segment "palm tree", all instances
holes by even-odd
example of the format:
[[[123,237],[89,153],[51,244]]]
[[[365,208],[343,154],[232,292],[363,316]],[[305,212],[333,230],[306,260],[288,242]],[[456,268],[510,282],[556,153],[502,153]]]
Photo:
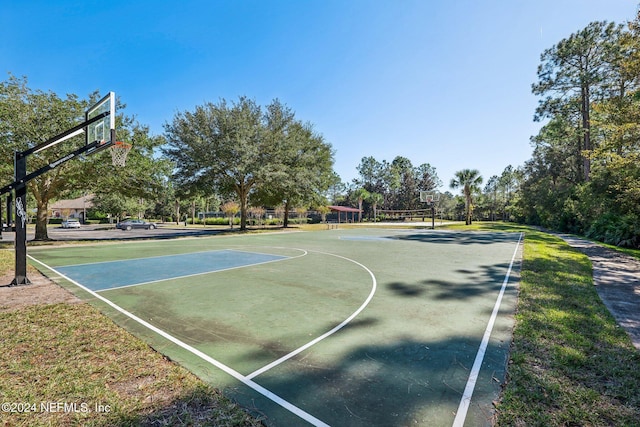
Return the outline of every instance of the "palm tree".
[[[370,193],[365,189],[363,188],[357,188],[353,193],[353,197],[355,197],[358,201],[359,211],[360,209],[359,216],[359,222],[362,222],[362,204],[364,200],[368,199]]]
[[[319,214],[320,212],[322,223],[326,222],[326,216],[331,210],[328,206],[322,205],[321,205],[316,208],[316,210]]]
[[[450,181],[450,188],[454,189],[462,187],[465,199],[465,203],[466,225],[470,225],[472,222],[471,218],[472,206],[472,193],[480,191],[480,184],[482,183],[483,179],[478,170],[465,169],[455,173],[455,177]]]
[[[382,194],[378,193],[370,193],[369,196],[368,201],[373,204],[372,205],[374,212],[374,222],[376,221],[377,217],[377,206],[384,201],[384,197]]]

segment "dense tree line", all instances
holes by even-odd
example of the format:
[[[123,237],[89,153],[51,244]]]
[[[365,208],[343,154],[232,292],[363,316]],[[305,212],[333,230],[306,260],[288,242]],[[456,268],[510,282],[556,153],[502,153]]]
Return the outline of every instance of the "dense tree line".
[[[166,127],[164,136],[152,136],[148,128],[123,113],[126,107],[119,102],[116,123],[118,139],[133,144],[125,169],[112,166],[108,152],[103,152],[66,163],[30,182],[28,186],[28,210],[36,213],[36,239],[47,239],[48,204],[56,200],[93,194],[94,216],[118,218],[125,216],[180,220],[187,216],[195,216],[196,211],[216,211],[226,202],[238,204],[241,215],[241,228],[245,228],[250,205],[257,208],[282,206],[287,226],[287,213],[295,208],[326,205],[325,191],[339,180],[333,169],[333,149],[311,125],[297,120],[292,110],[276,100],[264,108],[244,96],[236,102],[207,103],[191,112],[178,113]],[[13,154],[15,150],[23,151],[67,130],[83,121],[84,111],[100,97],[97,91],[84,98],[72,94],[63,99],[54,93],[28,88],[26,77],[18,78],[10,74],[8,79],[0,84],[0,170],[4,184],[11,183],[13,174]],[[29,171],[65,155],[84,143],[83,136],[78,136],[30,158]],[[157,156],[160,147],[164,156]]]
[[[541,56],[537,83],[533,85],[533,93],[542,96],[534,119],[545,122],[540,131],[533,139],[533,157],[524,165],[516,215],[523,221],[565,231],[580,233],[612,244],[639,247],[640,243],[640,16],[626,25],[603,22],[594,22],[548,49]]]
[[[366,216],[374,215],[374,210],[382,209],[391,210],[409,210],[424,209],[425,205],[420,202],[419,191],[434,191],[442,185],[435,168],[427,163],[414,167],[409,158],[399,156],[395,157],[391,163],[385,160],[379,161],[371,156],[362,158],[357,168],[360,177],[355,179],[351,186],[345,186],[336,192],[344,195],[344,199],[333,195],[334,202],[358,206],[365,211]]]

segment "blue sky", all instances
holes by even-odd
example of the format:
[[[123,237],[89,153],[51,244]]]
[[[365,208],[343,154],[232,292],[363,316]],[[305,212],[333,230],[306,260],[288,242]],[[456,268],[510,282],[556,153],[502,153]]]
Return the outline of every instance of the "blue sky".
[[[335,169],[345,183],[358,176],[356,168],[364,156],[390,161],[397,156],[407,156],[415,166],[428,162],[435,167],[446,191],[454,172],[464,168],[478,168],[486,181],[492,175],[499,175],[507,165],[520,166],[532,155],[529,139],[541,126],[532,119],[538,100],[531,92],[542,51],[597,19],[621,23],[634,18],[639,3],[632,0],[296,0],[132,1],[4,0],[0,12],[0,70],[6,80],[8,73],[28,77],[30,88],[85,96],[95,90],[115,92],[127,106],[126,111],[159,135],[177,111],[189,111],[203,103],[248,96],[264,106],[276,97],[293,109],[299,119],[311,122],[336,151]]]

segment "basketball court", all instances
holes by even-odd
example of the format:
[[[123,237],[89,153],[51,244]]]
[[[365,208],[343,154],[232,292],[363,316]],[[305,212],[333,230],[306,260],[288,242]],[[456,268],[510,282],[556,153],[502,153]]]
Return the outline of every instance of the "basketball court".
[[[493,406],[503,383],[513,324],[521,235],[508,233],[465,233],[442,230],[395,230],[375,228],[237,235],[53,247],[30,247],[30,262],[67,289],[97,305],[101,310],[162,353],[186,367],[259,415],[265,415],[267,425],[287,426],[296,425],[449,425],[490,426]]]

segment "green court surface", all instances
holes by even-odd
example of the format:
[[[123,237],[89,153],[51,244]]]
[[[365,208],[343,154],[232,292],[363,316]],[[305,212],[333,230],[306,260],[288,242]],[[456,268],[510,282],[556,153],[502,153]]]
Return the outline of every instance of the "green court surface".
[[[504,378],[513,324],[521,235],[508,233],[470,233],[439,230],[339,229],[314,232],[293,232],[75,246],[30,248],[32,263],[63,286],[99,306],[106,314],[160,351],[219,388],[247,408],[265,416],[267,425],[398,426],[402,425],[475,426],[491,425],[492,401],[497,398]]]

